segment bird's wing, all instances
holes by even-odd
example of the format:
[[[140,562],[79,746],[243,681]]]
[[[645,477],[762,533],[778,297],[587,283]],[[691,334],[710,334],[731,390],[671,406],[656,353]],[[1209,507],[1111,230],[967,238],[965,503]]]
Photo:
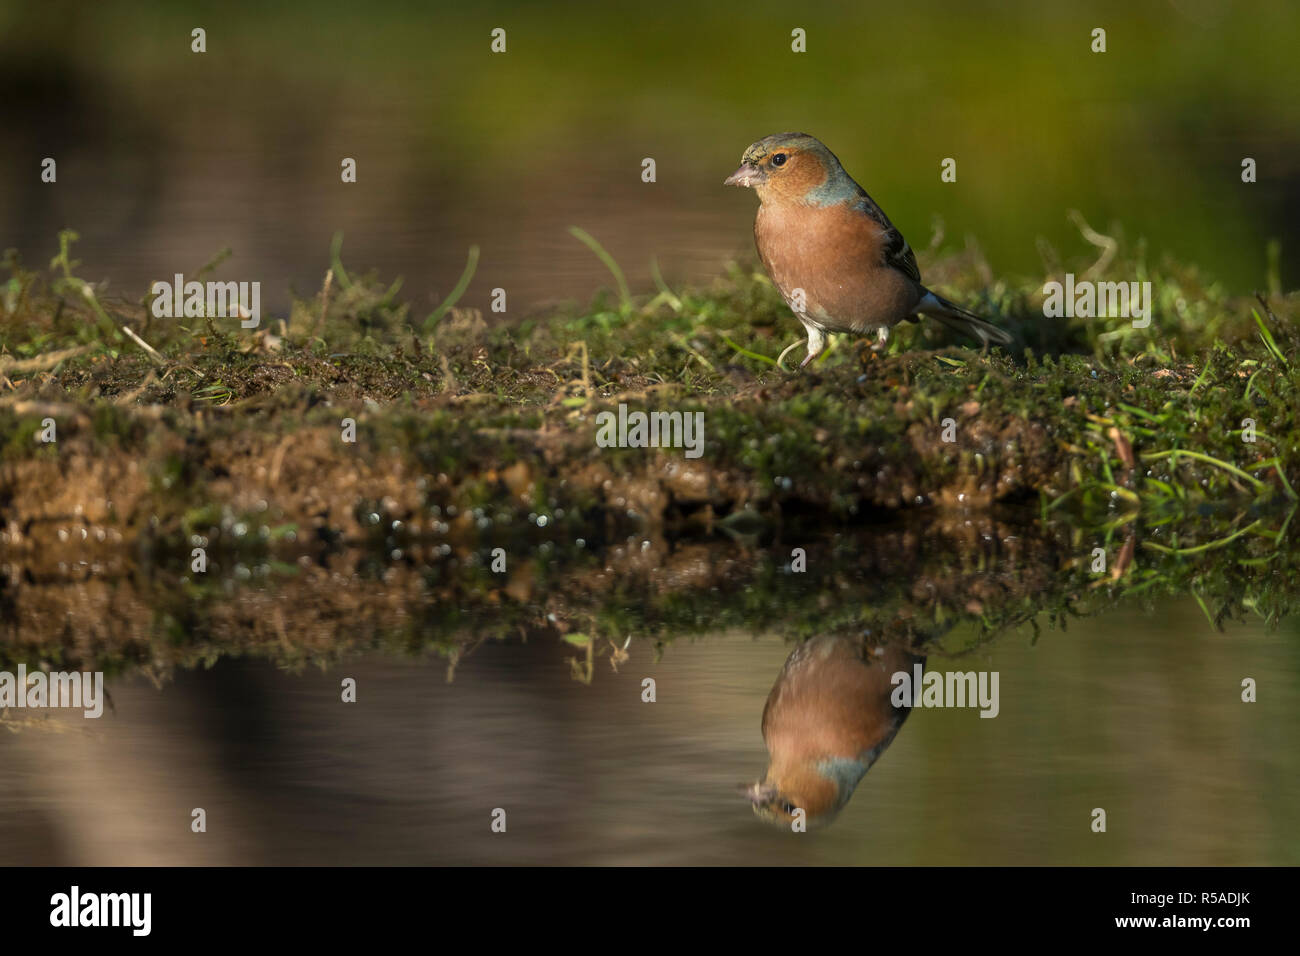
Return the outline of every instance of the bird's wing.
[[[920,282],[920,271],[914,254],[908,242],[893,225],[880,207],[868,196],[864,194],[855,204],[856,208],[879,224],[884,231],[884,253],[886,263],[902,272],[916,282]]]
[[[778,711],[788,708],[791,698],[795,693],[798,675],[815,661],[814,649],[818,646],[819,638],[815,637],[807,640],[796,647],[788,657],[777,680],[768,696],[763,712],[761,726],[763,737],[767,741],[772,723],[779,718]]]

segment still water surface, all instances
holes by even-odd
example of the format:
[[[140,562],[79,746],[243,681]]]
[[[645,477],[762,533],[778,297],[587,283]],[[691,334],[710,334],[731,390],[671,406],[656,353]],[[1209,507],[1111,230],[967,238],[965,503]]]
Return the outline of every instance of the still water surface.
[[[1300,718],[1300,656],[1289,621],[1273,634],[1252,622],[1215,634],[1192,601],[1163,604],[1155,614],[1123,608],[1032,640],[1028,630],[1010,633],[954,660],[931,653],[929,668],[999,672],[1000,713],[985,720],[973,709],[915,709],[833,825],[797,835],[757,821],[736,785],[759,779],[768,760],[759,724],[765,701],[793,644],[745,633],[714,633],[656,648],[634,640],[617,672],[600,659],[590,686],[572,679],[568,646],[542,641],[488,641],[460,661],[449,684],[445,659],[367,653],[331,667],[291,673],[259,659],[223,658],[210,669],[179,671],[159,687],[139,673],[108,680],[113,706],[98,722],[55,712],[0,734],[0,863],[9,864],[1071,864],[1300,864],[1300,752],[1293,735]],[[358,703],[340,703],[342,677],[358,680]],[[1240,702],[1244,677],[1259,681],[1259,703]],[[207,833],[189,832],[194,807],[207,810]],[[493,808],[507,810],[507,833],[490,831]],[[1107,810],[1107,833],[1089,828],[1096,806]],[[644,677],[656,680],[657,702],[641,702]]]

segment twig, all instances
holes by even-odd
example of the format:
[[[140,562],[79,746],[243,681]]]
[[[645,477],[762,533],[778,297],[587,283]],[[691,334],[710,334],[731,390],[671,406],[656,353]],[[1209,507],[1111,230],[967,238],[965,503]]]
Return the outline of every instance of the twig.
[[[157,376],[155,372],[151,370],[140,385],[128,392],[123,393],[114,399],[114,404],[121,405],[130,405],[157,380]]]
[[[136,344],[142,348],[151,359],[160,365],[166,365],[167,363],[165,358],[133,331],[130,327],[123,324],[121,328]]]
[[[72,348],[54,351],[25,359],[15,359],[10,356],[0,356],[0,373],[7,375],[11,372],[22,373],[41,371],[55,366],[67,359],[79,356],[90,350],[91,346],[80,346]]]

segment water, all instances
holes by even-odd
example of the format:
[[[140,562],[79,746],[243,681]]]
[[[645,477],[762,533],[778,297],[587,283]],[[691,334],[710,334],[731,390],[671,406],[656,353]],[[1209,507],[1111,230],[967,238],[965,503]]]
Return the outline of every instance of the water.
[[[257,657],[223,657],[211,668],[180,669],[158,685],[139,670],[108,680],[113,708],[97,721],[60,711],[9,711],[0,741],[0,862],[7,864],[760,864],[1295,864],[1300,861],[1299,752],[1290,738],[1300,716],[1300,659],[1293,625],[1276,633],[1249,623],[1215,634],[1193,601],[1162,602],[1152,613],[1124,607],[1059,631],[1015,630],[956,658],[931,653],[929,668],[999,672],[1001,712],[991,720],[970,709],[916,709],[833,824],[798,836],[756,820],[736,785],[757,780],[768,760],[759,727],[764,702],[793,645],[773,636],[734,630],[702,633],[662,648],[634,639],[617,671],[598,658],[589,684],[573,679],[571,645],[553,640],[484,640],[458,660],[449,683],[449,660],[435,653],[366,651],[329,666],[286,670]],[[1259,703],[1241,703],[1242,678],[1259,680]],[[294,646],[328,643],[336,634],[291,635]],[[942,638],[943,647],[959,647],[971,630],[964,624]],[[207,833],[189,832],[194,807],[207,810]],[[340,681],[357,680],[357,703],[340,702]],[[1089,829],[1094,807],[1108,811],[1106,834]],[[642,679],[656,681],[657,701],[642,703]],[[490,831],[495,808],[506,810],[506,833]]]

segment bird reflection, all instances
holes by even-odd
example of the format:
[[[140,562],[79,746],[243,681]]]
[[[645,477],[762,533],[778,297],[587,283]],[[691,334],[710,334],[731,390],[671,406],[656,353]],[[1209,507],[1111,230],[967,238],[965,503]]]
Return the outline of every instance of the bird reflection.
[[[771,758],[765,776],[746,790],[755,812],[763,820],[789,826],[800,809],[809,827],[830,823],[849,800],[859,782],[894,737],[910,710],[891,703],[892,676],[926,660],[913,650],[909,640],[874,645],[867,637],[826,635],[808,639],[790,654],[766,702],[761,729]]]

